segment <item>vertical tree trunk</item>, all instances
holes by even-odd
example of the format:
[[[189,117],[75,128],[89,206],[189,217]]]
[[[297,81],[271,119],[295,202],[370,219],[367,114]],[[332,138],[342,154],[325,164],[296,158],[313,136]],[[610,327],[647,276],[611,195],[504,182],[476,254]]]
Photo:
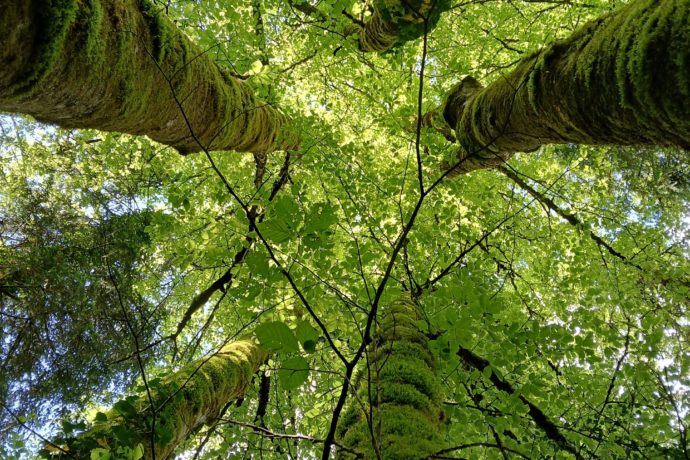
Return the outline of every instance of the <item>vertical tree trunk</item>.
[[[690,149],[690,0],[635,0],[583,27],[566,39],[555,43],[522,60],[515,70],[484,88],[473,78],[467,78],[450,92],[444,110],[446,120],[455,130],[461,147],[458,157],[463,161],[455,173],[498,165],[515,152],[533,150],[544,144],[558,143],[679,146]]]
[[[39,120],[68,128],[92,128],[147,136],[159,142],[173,147],[183,154],[202,150],[199,144],[208,149],[258,152],[297,148],[296,135],[288,130],[286,117],[273,108],[257,100],[248,86],[220,69],[205,51],[194,45],[146,0],[0,0],[0,111],[30,114]]]
[[[387,460],[404,459],[422,459],[440,450],[442,442],[442,393],[435,367],[435,359],[428,346],[429,339],[416,323],[423,318],[420,308],[408,297],[402,297],[384,309],[378,330],[368,352],[368,368],[362,370],[363,385],[347,410],[338,428],[339,442],[369,458],[382,458]],[[339,458],[347,458],[350,454],[341,452]]]
[[[137,396],[120,401],[106,414],[107,420],[102,416],[92,429],[67,443],[70,453],[76,458],[90,458],[90,453],[93,449],[108,448],[114,453],[118,447],[134,447],[142,443],[144,450],[144,458],[161,460],[169,458],[179,444],[205,424],[214,421],[226,404],[243,396],[254,374],[266,358],[266,352],[252,340],[242,340],[227,345],[214,355],[188,365],[179,371],[157,382],[152,380],[149,384],[153,408],[153,412],[148,393],[144,392]]]

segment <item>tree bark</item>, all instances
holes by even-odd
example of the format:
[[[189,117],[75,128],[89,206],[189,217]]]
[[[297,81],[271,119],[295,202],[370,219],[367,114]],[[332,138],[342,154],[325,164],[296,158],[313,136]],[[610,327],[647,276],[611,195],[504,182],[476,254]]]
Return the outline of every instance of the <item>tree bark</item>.
[[[473,78],[467,77],[449,93],[444,109],[444,118],[454,128],[461,147],[457,158],[461,163],[453,173],[460,173],[501,164],[515,152],[536,150],[540,145],[557,143],[679,146],[690,149],[690,38],[690,0],[635,0],[589,23],[564,40],[556,42],[523,59],[512,72],[484,88]]]
[[[201,49],[189,41],[172,23],[145,0],[0,0],[0,111],[29,114],[41,121],[67,128],[90,128],[148,136],[154,140],[173,147],[183,154],[209,149],[257,152],[298,148],[297,136],[288,129],[288,119],[277,110],[257,100],[245,83],[228,75]]]
[[[178,445],[204,425],[213,422],[228,403],[243,397],[252,377],[267,357],[266,351],[250,339],[230,343],[210,357],[191,364],[157,382],[149,381],[150,400],[147,391],[137,396],[120,401],[106,414],[107,419],[98,420],[94,427],[77,438],[66,442],[70,454],[75,458],[89,458],[93,449],[108,449],[115,452],[118,447],[134,447],[140,444],[144,447],[144,458],[162,460],[170,457]],[[64,444],[56,440],[55,445]]]
[[[428,347],[429,337],[418,327],[418,321],[424,319],[421,310],[409,297],[402,297],[383,310],[377,333],[368,351],[368,367],[361,372],[364,383],[344,415],[338,428],[339,443],[357,452],[367,459],[381,458],[389,460],[417,459],[426,458],[441,449],[443,428],[442,391],[436,371],[435,358]],[[352,458],[352,453],[340,451],[337,458]]]
[[[387,1],[379,0],[374,3],[374,10],[372,14],[365,22],[363,26],[357,27],[359,50],[366,52],[384,52],[421,36],[427,31],[431,31],[439,20],[441,13],[450,7],[450,2],[446,0],[397,0]]]

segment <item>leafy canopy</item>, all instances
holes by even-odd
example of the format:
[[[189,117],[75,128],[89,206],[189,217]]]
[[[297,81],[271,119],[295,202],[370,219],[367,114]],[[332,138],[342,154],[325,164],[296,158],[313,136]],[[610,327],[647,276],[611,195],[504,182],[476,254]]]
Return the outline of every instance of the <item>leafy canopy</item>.
[[[541,409],[576,450],[603,458],[682,458],[687,455],[690,391],[688,226],[689,172],[686,152],[566,145],[519,156],[505,166],[511,174],[491,170],[440,182],[420,200],[420,180],[427,191],[441,175],[439,166],[456,148],[431,127],[417,131],[418,116],[439,107],[447,90],[466,73],[488,82],[497,78],[522,56],[620,3],[613,1],[456,1],[428,36],[381,55],[361,53],[341,32],[352,19],[368,15],[366,3],[342,1],[314,3],[329,21],[305,14],[298,1],[186,1],[154,3],[225,68],[245,79],[264,100],[285,110],[301,134],[301,151],[289,156],[289,177],[275,196],[271,193],[285,163],[283,154],[271,155],[258,181],[255,158],[241,153],[212,153],[218,172],[202,154],[184,157],[142,138],[113,134],[57,131],[15,118],[3,117],[0,211],[2,234],[0,280],[2,328],[1,348],[3,420],[18,442],[3,442],[3,456],[14,457],[37,435],[64,405],[90,420],[135,374],[152,380],[251,331],[273,352],[263,372],[270,391],[258,397],[259,385],[250,386],[245,402],[182,446],[203,459],[242,453],[250,458],[312,458],[321,452],[345,377],[344,359],[351,359],[361,345],[372,304],[385,305],[405,290],[418,293],[434,338],[445,404],[445,455],[467,458],[562,458],[563,447],[535,420],[528,402]],[[272,250],[268,253],[237,200],[229,195],[219,171],[244,203],[263,214],[258,229]],[[195,311],[189,309],[193,299],[229,271],[232,277]],[[490,367],[472,366],[458,351],[467,349],[489,361]],[[497,379],[511,384],[513,393],[496,383]],[[234,257],[244,249],[248,252],[239,264]]]

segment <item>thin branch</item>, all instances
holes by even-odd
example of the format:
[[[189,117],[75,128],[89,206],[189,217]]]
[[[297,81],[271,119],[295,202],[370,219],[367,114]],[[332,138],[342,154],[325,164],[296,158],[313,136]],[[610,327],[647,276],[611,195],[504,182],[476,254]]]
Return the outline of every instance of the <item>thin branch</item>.
[[[521,452],[498,443],[476,442],[474,443],[468,443],[441,450],[427,458],[434,459],[455,459],[455,457],[448,457],[443,455],[449,453],[450,453],[466,449],[477,448],[495,448],[503,450],[517,455],[523,458],[527,459],[531,458]]]
[[[509,178],[538,201],[553,211],[573,226],[577,228],[584,228],[583,224],[575,214],[567,212],[561,208],[551,199],[538,191],[532,187],[515,172],[504,166],[496,168]],[[604,248],[607,252],[625,263],[638,269],[643,270],[640,266],[636,264],[619,252],[590,229],[589,234],[591,239],[600,246]]]
[[[528,413],[534,422],[544,433],[548,438],[557,444],[560,448],[573,454],[577,460],[584,460],[584,458],[577,448],[561,433],[559,428],[554,424],[542,410],[532,403],[524,396],[520,393],[519,398],[529,409]],[[491,374],[489,379],[497,389],[511,395],[515,394],[516,392],[512,385],[499,377],[494,371],[488,360],[476,354],[470,350],[460,346],[457,354],[465,364],[482,372],[488,367],[491,368]]]
[[[431,279],[426,281],[422,286],[422,289],[430,289],[439,281],[450,273],[450,272],[457,264],[461,262],[464,257],[477,247],[485,240],[504,225],[507,222],[523,211],[528,206],[524,206],[514,213],[507,216],[496,224],[493,228],[485,233],[471,245],[459,253],[438,275]]]
[[[133,338],[135,347],[135,354],[137,362],[145,388],[152,416],[151,425],[150,438],[151,452],[152,460],[156,459],[155,439],[156,421],[157,412],[154,403],[141,356],[138,335],[135,331],[131,323],[124,304],[120,290],[112,272],[111,266],[107,257],[104,257],[108,272],[109,278],[114,289],[125,320],[126,325]]]
[[[187,308],[175,331],[172,335],[173,340],[177,338],[196,312],[203,307],[215,292],[227,289],[227,286],[233,281],[233,269],[243,262],[252,244],[246,246],[236,253],[230,266],[223,275],[214,282],[207,288],[196,296]],[[250,238],[246,238],[251,243]]]
[[[46,446],[50,446],[60,451],[61,455],[63,454],[69,456],[72,454],[60,446],[55,444],[48,439],[43,436],[38,432],[33,429],[20,419],[22,418],[17,415],[7,406],[0,400],[0,406],[19,424],[21,428],[28,431],[39,439],[44,442]]]
[[[271,439],[283,439],[305,441],[317,444],[323,443],[324,439],[315,438],[310,436],[299,434],[295,434],[277,433],[264,427],[253,424],[236,421],[228,419],[223,419],[224,423],[250,429],[256,434]],[[359,455],[359,453],[340,444],[336,444],[339,450],[357,455]]]
[[[174,341],[186,326],[191,319],[193,314],[203,307],[215,292],[220,291],[225,291],[233,281],[235,268],[244,262],[255,241],[253,237],[245,237],[245,245],[235,255],[232,263],[225,273],[207,288],[196,296],[187,308],[182,318],[178,324],[176,331],[171,337]],[[279,191],[286,184],[289,179],[290,153],[286,152],[285,159],[277,178],[274,182],[267,202],[272,202]],[[258,190],[263,182],[263,178],[265,171],[265,165],[266,157],[261,155],[255,154],[254,156],[256,164],[255,186]],[[259,213],[254,219],[260,222],[263,220],[264,213]],[[253,225],[250,223],[249,233],[253,230]]]
[[[271,246],[262,234],[257,225],[257,217],[250,207],[242,200],[217,166],[206,146],[202,144],[196,134],[176,93],[172,82],[167,76],[154,59],[159,70],[168,84],[171,91],[174,102],[178,107],[193,140],[203,152],[215,174],[219,177],[225,188],[235,201],[240,205],[249,221],[251,227],[268,252],[270,257],[287,280],[291,287],[302,303],[312,318],[317,324],[333,351],[343,363],[349,362],[335,344],[328,330],[323,322],[318,316],[290,274],[283,266],[277,258]]]

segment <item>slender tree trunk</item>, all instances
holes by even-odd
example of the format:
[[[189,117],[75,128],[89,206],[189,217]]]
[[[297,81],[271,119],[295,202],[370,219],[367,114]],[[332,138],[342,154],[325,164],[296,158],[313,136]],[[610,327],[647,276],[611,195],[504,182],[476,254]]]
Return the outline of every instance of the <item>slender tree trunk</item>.
[[[363,380],[362,386],[346,411],[338,428],[339,442],[368,458],[380,458],[388,460],[425,458],[442,449],[442,392],[436,370],[435,358],[428,347],[429,337],[418,327],[418,321],[424,318],[418,305],[408,297],[402,297],[385,308],[375,337],[368,352],[368,366],[360,374]],[[340,451],[339,458],[349,458],[351,454]]]
[[[102,415],[94,427],[76,439],[66,441],[70,453],[76,458],[90,458],[92,449],[107,448],[114,452],[119,447],[134,447],[140,444],[144,447],[144,458],[162,460],[170,457],[178,445],[205,424],[213,422],[227,404],[242,397],[254,374],[267,357],[266,352],[252,340],[242,340],[227,345],[211,357],[190,364],[179,371],[159,381],[149,381],[150,400],[148,392],[120,401],[106,414],[107,420]],[[55,441],[55,445],[61,445],[61,441]]]
[[[484,88],[471,77],[466,78],[449,93],[444,110],[444,118],[455,129],[461,148],[458,156],[462,163],[455,172],[460,173],[501,164],[515,152],[536,150],[542,144],[558,143],[679,146],[690,149],[690,0],[634,0],[622,7],[582,27],[566,39],[555,43],[522,60],[515,70]]]
[[[0,111],[29,114],[42,121],[68,128],[90,128],[148,136],[185,154],[200,151],[200,144],[207,149],[260,152],[297,148],[297,137],[289,131],[286,117],[273,108],[257,100],[248,86],[224,72],[205,51],[193,44],[165,17],[146,0],[0,0]]]

